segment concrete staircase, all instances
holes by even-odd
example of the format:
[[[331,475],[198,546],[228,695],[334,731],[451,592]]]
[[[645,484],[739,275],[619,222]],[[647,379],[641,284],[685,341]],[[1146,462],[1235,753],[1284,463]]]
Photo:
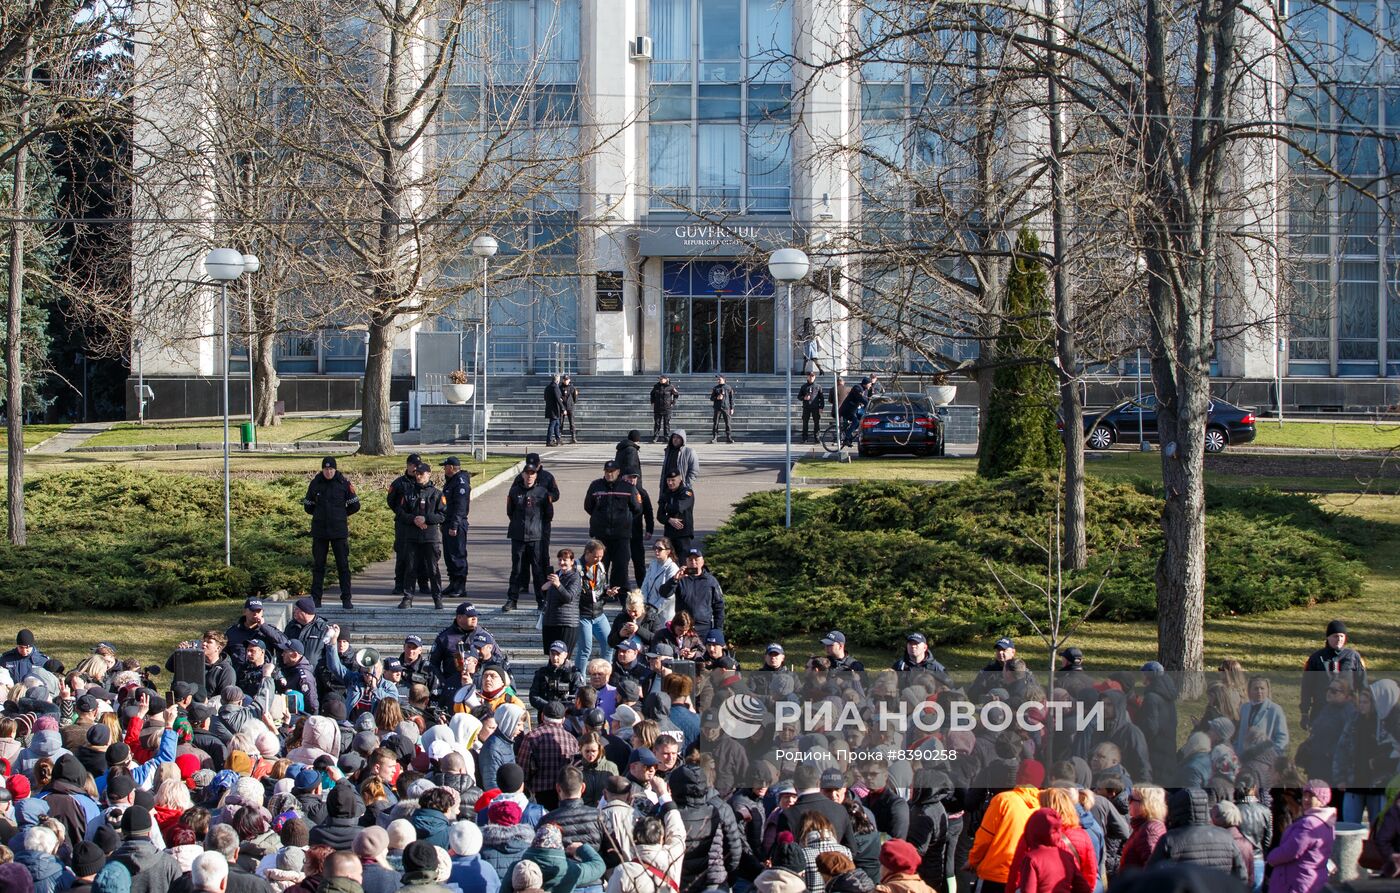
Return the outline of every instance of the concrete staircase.
[[[354,647],[368,646],[377,649],[385,659],[401,654],[404,637],[413,633],[423,639],[425,648],[430,650],[436,635],[453,621],[455,608],[461,599],[445,599],[443,610],[433,610],[431,598],[415,597],[414,607],[402,610],[389,606],[367,604],[348,611],[331,604],[332,599],[327,598],[320,614],[327,622],[339,625]],[[492,634],[510,657],[513,680],[518,694],[525,698],[535,670],[545,662],[540,635],[535,628],[536,611],[523,601],[521,610],[502,613],[499,606],[478,605],[480,626]]]
[[[574,415],[580,441],[615,442],[633,428],[640,430],[648,442],[654,426],[648,395],[656,379],[654,375],[602,375],[577,378],[575,382],[581,395]],[[727,380],[735,392],[735,415],[730,419],[735,440],[751,442],[783,442],[786,413],[785,378],[781,375],[751,375]],[[493,408],[490,429],[491,439],[513,443],[542,443],[546,429],[543,394],[548,377],[536,376],[503,380],[498,388],[493,382],[491,397]],[[715,382],[712,375],[671,376],[681,395],[673,416],[673,428],[685,429],[693,441],[707,442],[711,434],[712,412],[708,396]],[[801,409],[794,407],[794,430],[800,434]],[[804,378],[794,375],[793,400]],[[829,389],[831,379],[828,375],[820,379]]]

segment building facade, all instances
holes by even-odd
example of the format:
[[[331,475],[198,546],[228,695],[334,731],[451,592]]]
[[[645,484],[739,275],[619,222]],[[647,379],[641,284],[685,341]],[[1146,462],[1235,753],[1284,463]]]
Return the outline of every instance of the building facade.
[[[879,175],[824,150],[844,140],[864,140],[911,165],[930,162],[938,147],[909,140],[903,117],[924,87],[908,67],[886,63],[795,72],[790,59],[815,59],[862,23],[839,18],[849,5],[817,0],[496,0],[491,5],[498,63],[493,77],[509,81],[513,64],[566,138],[595,147],[578,166],[576,184],[543,198],[529,225],[509,237],[548,246],[538,275],[489,289],[487,364],[493,375],[571,370],[587,374],[761,374],[782,371],[807,319],[815,322],[823,354],[845,368],[929,369],[844,313],[821,289],[796,288],[793,332],[786,331],[785,290],[773,284],[760,260],[767,250],[791,244],[808,245],[870,224],[871,209],[862,210],[862,185]],[[1387,378],[1400,379],[1400,235],[1391,236],[1390,207],[1371,190],[1311,174],[1296,149],[1269,173],[1271,190],[1292,170],[1304,185],[1290,200],[1260,199],[1270,218],[1255,224],[1275,232],[1297,265],[1297,295],[1280,325],[1218,351],[1217,372],[1232,379],[1379,383],[1363,397],[1285,397],[1284,403],[1325,409],[1395,402]],[[1389,86],[1395,65],[1373,39],[1369,45],[1354,33],[1356,21],[1373,21],[1384,34],[1400,30],[1390,7],[1367,0],[1346,0],[1351,5],[1295,16],[1304,39],[1343,50],[1331,63],[1356,85],[1329,99],[1288,103],[1291,119],[1307,127],[1320,120],[1335,126],[1332,136],[1308,135],[1319,155],[1361,181],[1383,182],[1400,167],[1395,148],[1367,132],[1400,132],[1400,87]],[[467,298],[458,309],[414,325],[395,348],[395,375],[410,386],[459,368],[473,369],[480,335],[478,299]],[[277,368],[286,379],[353,379],[364,370],[365,339],[352,327],[282,335],[278,341]],[[142,357],[145,376],[200,380],[220,370],[212,300],[176,328],[191,347],[150,346]],[[1252,281],[1249,304],[1266,312],[1281,305],[1278,270]],[[851,286],[834,260],[831,291],[848,301],[872,298],[843,292]],[[465,256],[454,276],[480,277],[479,261]],[[234,372],[247,370],[247,350],[240,344],[230,352]],[[975,356],[975,342],[944,351]],[[141,305],[142,271],[136,270],[136,302]]]

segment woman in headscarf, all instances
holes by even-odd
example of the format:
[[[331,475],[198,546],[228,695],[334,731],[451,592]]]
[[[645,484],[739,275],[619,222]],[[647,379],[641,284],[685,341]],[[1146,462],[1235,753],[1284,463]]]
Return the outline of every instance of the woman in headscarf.
[[[529,729],[528,715],[524,707],[517,703],[503,703],[494,711],[496,729],[486,741],[480,755],[480,770],[479,783],[485,791],[496,787],[496,774],[501,766],[513,762],[515,758],[514,749],[517,738]]]

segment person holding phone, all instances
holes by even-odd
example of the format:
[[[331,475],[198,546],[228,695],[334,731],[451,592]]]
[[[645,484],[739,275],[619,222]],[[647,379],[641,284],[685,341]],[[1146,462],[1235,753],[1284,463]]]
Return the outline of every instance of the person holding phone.
[[[557,554],[558,567],[548,572],[543,585],[544,597],[541,631],[544,651],[549,654],[552,643],[562,641],[567,647],[567,653],[572,654],[579,635],[582,581],[576,566],[573,550],[564,547]]]

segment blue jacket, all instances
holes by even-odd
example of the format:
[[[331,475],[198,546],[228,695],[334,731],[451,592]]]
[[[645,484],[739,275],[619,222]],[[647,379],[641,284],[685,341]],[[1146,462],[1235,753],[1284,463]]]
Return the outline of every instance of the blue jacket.
[[[452,868],[447,882],[448,886],[454,886],[463,893],[497,893],[501,888],[501,880],[493,867],[478,856],[453,856],[452,861]]]
[[[328,647],[324,652],[327,671],[332,680],[346,686],[346,704],[353,711],[366,689],[365,674],[358,669],[347,669],[341,660],[337,649]],[[370,696],[371,706],[387,698],[398,698],[399,694],[396,684],[382,677],[378,677],[373,691]]]
[[[483,790],[490,790],[496,787],[496,775],[501,766],[515,761],[514,742],[499,734],[492,734],[484,743],[478,757],[480,771],[478,781]]]
[[[413,813],[410,820],[417,834],[417,838],[444,849],[449,849],[448,833],[451,823],[443,813],[437,810],[421,808]]]
[[[0,656],[0,667],[8,671],[14,683],[20,683],[31,671],[35,667],[43,668],[49,659],[36,646],[28,656],[19,656],[17,648],[9,650]]]
[[[480,853],[480,859],[492,868],[501,884],[508,887],[510,883],[509,871],[531,846],[534,836],[534,829],[522,823],[514,826],[489,825],[483,829],[483,847]]]

